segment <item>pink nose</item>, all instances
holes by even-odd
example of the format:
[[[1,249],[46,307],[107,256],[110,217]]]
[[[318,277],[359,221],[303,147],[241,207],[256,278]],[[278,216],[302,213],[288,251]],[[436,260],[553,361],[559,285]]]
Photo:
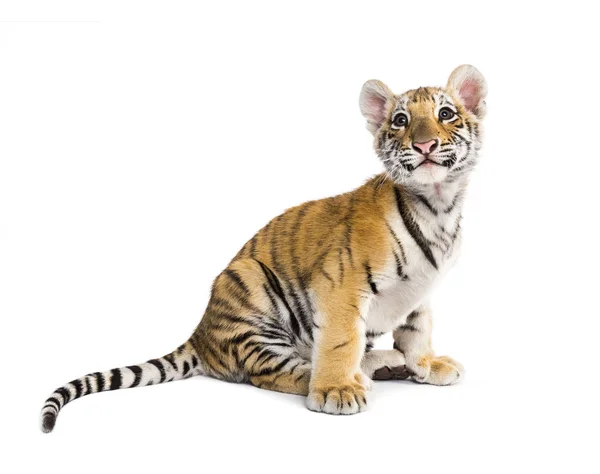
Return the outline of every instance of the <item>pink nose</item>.
[[[421,153],[425,155],[430,153],[436,149],[437,147],[438,141],[434,139],[431,140],[423,143],[413,143],[413,148]]]

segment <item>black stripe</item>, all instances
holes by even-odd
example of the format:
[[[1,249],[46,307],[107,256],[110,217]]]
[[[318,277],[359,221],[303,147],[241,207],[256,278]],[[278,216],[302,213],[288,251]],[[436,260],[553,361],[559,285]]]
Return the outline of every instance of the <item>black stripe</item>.
[[[160,374],[160,379],[159,383],[163,383],[166,379],[166,373],[163,365],[160,360],[156,359],[152,359],[147,362],[155,366],[159,370]]]
[[[300,361],[290,369],[288,371],[289,375],[292,375],[295,370],[300,366],[304,366],[305,361]]]
[[[288,343],[280,342],[269,342],[268,345],[272,347],[274,346],[277,347],[292,347],[292,344]]]
[[[42,411],[48,408],[49,408],[58,412],[58,410],[54,405],[50,404],[45,404],[42,409]]]
[[[284,328],[278,325],[269,322],[265,320],[266,321],[261,321],[261,331],[260,329],[261,334],[274,336],[272,337],[277,338],[282,338],[288,340],[290,339],[290,335],[288,331]]]
[[[331,350],[336,350],[345,346],[349,344],[349,341],[345,341],[345,342],[339,344],[333,347]]]
[[[296,337],[300,338],[300,326],[297,318],[286,299],[280,282],[277,277],[270,268],[263,264],[262,262],[258,261],[261,268],[266,277],[269,284],[273,292],[280,298],[289,314],[289,319],[292,331]]]
[[[415,194],[415,195],[420,202],[433,214],[437,216],[438,215],[438,211],[433,207],[427,199],[427,198],[419,194]]]
[[[263,329],[260,334],[261,336],[274,338],[275,339],[289,339],[289,334],[278,331]]]
[[[432,252],[423,234],[418,225],[415,221],[400,193],[399,189],[395,187],[394,189],[399,213],[408,232],[420,248],[425,256],[437,271],[438,267]]]
[[[217,321],[224,320],[235,325],[238,324],[246,324],[252,326],[256,326],[249,320],[251,319],[238,316],[233,314],[225,313],[211,309],[211,313],[218,317]]]
[[[191,363],[193,368],[197,367],[198,363],[198,360],[196,356],[192,356]]]
[[[268,346],[263,346],[260,354],[255,361],[255,365],[261,364],[265,364],[268,361],[275,357],[279,357],[279,354],[270,350]]]
[[[93,374],[92,374],[95,378],[97,387],[96,391],[99,392],[103,391],[105,383],[103,374],[101,372],[97,372]]]
[[[442,253],[445,253],[446,249],[441,245],[446,243],[443,240],[438,234],[437,236],[434,230],[434,237],[438,239],[441,243],[435,240],[432,240],[426,239],[427,244],[434,247],[438,248]]]
[[[236,271],[229,269],[224,269],[223,274],[227,276],[235,283],[238,288],[242,290],[245,294],[250,294],[250,291],[246,284],[243,281]]]
[[[241,367],[245,367],[246,362],[250,359],[250,357],[256,353],[260,352],[263,348],[263,346],[256,344],[250,351],[246,353],[245,357],[240,362]]]
[[[355,195],[351,193],[348,204],[348,211],[344,218],[345,223],[346,227],[344,234],[344,243],[345,249],[348,254],[349,259],[351,267],[354,268],[354,264],[352,252],[351,247],[352,243],[353,219],[355,212]]]
[[[88,375],[87,377],[86,375],[85,377],[86,391],[85,395],[92,393],[92,390]]]
[[[142,368],[138,365],[134,365],[136,366],[128,366],[127,368],[133,372],[134,376],[134,380],[132,384],[131,383],[130,388],[136,387],[140,384],[141,380],[142,372]]]
[[[403,271],[403,267],[399,257],[395,250],[394,249],[393,253],[396,263],[397,274],[400,278],[404,280],[406,279],[406,275],[404,275]]]
[[[443,161],[442,161],[441,165],[446,167],[449,168],[450,168],[455,164],[458,157],[456,153],[452,153],[449,158]]]
[[[329,280],[333,287],[335,287],[335,283],[333,279],[329,274],[327,271],[322,268],[320,268],[321,273],[324,275],[327,280]]]
[[[354,264],[352,250],[350,246],[349,245],[345,247],[346,252],[347,252],[350,263],[352,267],[353,268],[354,268]]]
[[[110,390],[115,390],[121,388],[122,382],[122,377],[121,370],[118,368],[111,370],[111,377]]]
[[[338,260],[339,266],[340,280],[340,284],[343,283],[344,277],[344,265],[342,255],[342,250],[340,247],[338,250]]]
[[[453,199],[449,206],[445,209],[442,211],[446,214],[450,213],[453,210],[462,194],[461,192],[458,192]]]
[[[164,359],[168,361],[175,371],[178,372],[179,370],[176,364],[174,359],[174,355],[172,353],[165,356],[164,355]]]
[[[376,285],[372,278],[371,268],[369,264],[365,262],[364,266],[367,274],[367,280],[373,293],[378,295],[378,290]]]
[[[74,399],[81,397],[83,388],[82,383],[80,379],[77,379],[72,381],[69,383],[75,387],[75,389],[76,393]]]
[[[294,302],[294,306],[298,309],[298,317],[295,313],[291,313],[291,319],[295,320],[295,323],[292,323],[294,327],[297,324],[303,328],[308,335],[312,337],[312,332],[308,329],[311,327],[308,321],[308,316],[307,316],[304,308],[301,303],[298,295],[292,285],[289,290],[291,300]]]
[[[60,402],[57,398],[53,397],[50,397],[50,398],[46,400],[46,404],[52,403],[56,405],[56,408],[57,412],[59,411],[61,407],[61,403]]]
[[[437,238],[439,238],[446,244],[451,245],[452,243],[452,234],[447,230],[446,230],[445,226],[441,225],[440,229],[442,233],[441,235],[438,235],[437,231],[434,231]]]
[[[449,249],[452,244],[452,234],[449,233],[444,227],[445,226],[441,226],[440,231],[441,229],[441,234],[434,230],[434,234],[435,238],[442,242],[446,247],[446,251]]]
[[[301,379],[306,375],[307,375],[307,372],[302,372],[293,380],[296,382],[297,382]]]
[[[271,309],[279,315],[278,305],[275,299],[275,296],[270,288],[267,284],[263,284],[263,288],[266,294],[269,299],[271,307]]]
[[[279,321],[264,319],[256,322],[260,324],[258,325],[263,331],[266,330],[277,333],[288,338],[289,334],[281,325],[280,326]]]
[[[258,376],[269,375],[275,373],[279,371],[288,363],[293,359],[291,357],[287,357],[278,363],[276,366],[268,368],[264,368],[262,369],[258,372],[252,375]]]
[[[386,223],[386,227],[387,225],[388,230],[397,244],[400,250],[402,257],[404,263],[407,263],[407,261],[405,253],[403,246],[401,242],[387,221]]]
[[[412,325],[408,324],[404,325],[403,325],[398,329],[405,330],[406,330],[410,332],[419,332],[419,329],[416,327]]]
[[[228,340],[227,341],[228,343],[236,345],[240,344],[246,341],[251,337],[254,336],[261,335],[257,333],[252,331],[246,331],[244,332],[239,334]]]
[[[61,395],[63,399],[63,406],[67,404],[70,400],[71,399],[71,395],[70,391],[63,387],[61,387],[54,392],[57,393]]]
[[[209,324],[213,327],[217,329],[223,330],[229,333],[240,330],[245,330],[241,334],[248,333],[257,334],[255,335],[262,334],[264,327],[258,319],[253,320],[242,318],[236,316],[220,313],[213,313],[220,319],[212,318]],[[233,339],[240,343],[238,336],[232,335]],[[245,326],[239,326],[242,322]],[[231,324],[224,324],[229,323]]]
[[[183,376],[187,375],[190,369],[190,367],[187,361],[185,361],[183,367]]]

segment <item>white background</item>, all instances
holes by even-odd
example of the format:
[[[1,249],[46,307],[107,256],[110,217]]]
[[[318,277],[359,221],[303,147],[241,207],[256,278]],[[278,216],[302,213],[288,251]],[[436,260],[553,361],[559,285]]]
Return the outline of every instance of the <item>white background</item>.
[[[1,471],[11,473],[184,472],[598,472],[598,302],[598,135],[600,116],[597,15],[582,2],[427,2],[407,2],[45,2],[3,2],[0,9],[0,225]],[[333,417],[306,411],[303,398],[200,378],[156,387],[107,393],[78,400],[62,411],[53,434],[43,435],[36,424],[44,399],[58,386],[80,375],[162,356],[186,340],[201,317],[212,280],[253,233],[288,206],[353,189],[381,169],[358,108],[358,93],[365,80],[378,77],[397,92],[423,85],[444,85],[453,67],[470,62],[482,71],[489,83],[485,146],[480,165],[473,177],[464,216],[464,254],[435,296],[433,343],[438,352],[458,358],[468,369],[464,382],[454,387],[421,386],[408,382],[376,384],[368,413],[350,417]]]

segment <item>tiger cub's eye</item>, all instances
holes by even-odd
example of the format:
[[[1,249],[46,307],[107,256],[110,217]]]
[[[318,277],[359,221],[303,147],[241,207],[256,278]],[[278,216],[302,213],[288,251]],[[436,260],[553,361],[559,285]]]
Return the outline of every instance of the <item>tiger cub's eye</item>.
[[[405,114],[401,113],[394,117],[392,124],[393,126],[398,128],[406,126],[408,122],[408,118]]]
[[[444,107],[440,109],[439,114],[439,118],[442,120],[448,120],[453,118],[456,114],[454,111],[447,107]]]

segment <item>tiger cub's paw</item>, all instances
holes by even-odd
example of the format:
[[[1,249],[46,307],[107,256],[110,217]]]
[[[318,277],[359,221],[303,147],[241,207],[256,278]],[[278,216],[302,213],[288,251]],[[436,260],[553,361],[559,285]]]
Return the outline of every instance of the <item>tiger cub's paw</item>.
[[[367,407],[366,387],[358,382],[338,387],[311,388],[306,401],[307,408],[312,411],[321,412],[338,415],[353,414],[360,412],[365,411]]]
[[[408,367],[413,373],[413,379],[419,383],[423,383],[442,386],[455,384],[461,379],[464,373],[464,367],[458,362],[447,356],[441,356],[437,357],[424,357],[419,360],[415,367]]]

